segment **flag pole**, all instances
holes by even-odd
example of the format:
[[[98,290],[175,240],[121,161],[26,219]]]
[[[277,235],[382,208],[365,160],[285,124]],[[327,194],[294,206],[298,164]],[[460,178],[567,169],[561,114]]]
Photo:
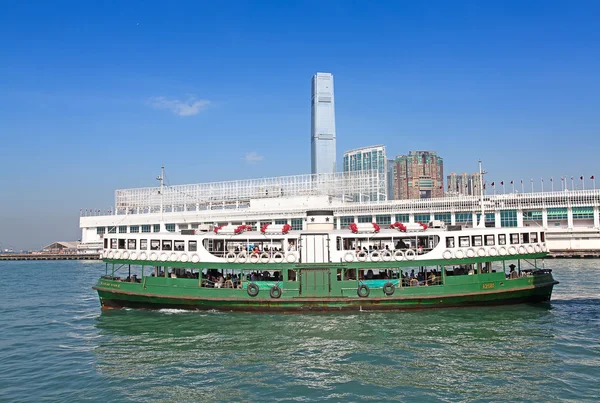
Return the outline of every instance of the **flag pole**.
[[[534,190],[534,180],[532,177],[531,182],[531,191],[533,194]]]
[[[524,193],[524,186],[523,181],[521,178],[521,183],[522,193]]]
[[[542,177],[541,180],[541,191],[544,192],[544,181]]]
[[[585,177],[583,176],[581,176],[582,184],[582,190],[585,190]]]

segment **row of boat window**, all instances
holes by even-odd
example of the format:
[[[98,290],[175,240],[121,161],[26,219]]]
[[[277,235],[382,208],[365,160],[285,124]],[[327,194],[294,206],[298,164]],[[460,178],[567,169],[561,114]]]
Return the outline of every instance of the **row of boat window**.
[[[139,248],[137,248],[137,239],[118,239],[114,238],[110,240],[110,249],[118,249],[141,250],[148,250],[148,245],[150,250],[175,251],[185,251],[185,241],[181,240],[154,240],[142,239],[139,240]],[[192,251],[197,251],[197,241],[191,239],[188,243],[187,251],[194,252]],[[104,248],[108,250],[108,239],[104,239]]]
[[[498,234],[497,239],[495,234],[487,234],[489,235],[458,236],[458,247],[466,247],[491,246],[495,246],[497,240],[497,245],[507,245],[507,234]],[[545,242],[544,234],[543,232],[539,233],[539,238],[537,232],[530,232],[526,233],[511,233],[508,240],[511,245],[520,244],[537,243],[539,239],[539,242]],[[452,248],[456,247],[456,237],[450,236],[446,238],[446,248]]]

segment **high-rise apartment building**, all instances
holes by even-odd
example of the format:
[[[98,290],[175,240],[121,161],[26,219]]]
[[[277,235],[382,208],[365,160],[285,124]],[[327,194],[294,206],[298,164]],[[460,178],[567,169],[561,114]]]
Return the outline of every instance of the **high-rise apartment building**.
[[[415,199],[441,197],[444,195],[443,182],[443,159],[433,151],[410,151],[408,155],[397,156],[395,160],[394,179],[394,187],[395,199]]]
[[[354,201],[383,201],[388,200],[388,160],[386,157],[386,148],[382,145],[364,147],[344,152],[343,157],[343,172],[371,171],[377,171],[379,175],[379,183],[377,192],[367,195],[353,195]],[[363,198],[367,197],[370,200],[357,200],[362,197]]]
[[[470,174],[464,173],[459,175],[455,173],[450,173],[447,177],[447,190],[449,195],[479,195],[481,190],[481,177],[479,173]]]
[[[330,173],[334,173],[337,171],[336,162],[336,138],[334,96],[333,75],[330,73],[316,73],[312,79],[311,116],[311,174]]]

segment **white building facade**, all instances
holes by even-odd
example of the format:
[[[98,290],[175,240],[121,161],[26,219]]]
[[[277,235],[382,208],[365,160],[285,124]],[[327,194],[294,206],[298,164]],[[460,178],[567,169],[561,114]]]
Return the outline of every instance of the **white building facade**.
[[[337,172],[336,151],[335,103],[334,100],[334,94],[333,75],[330,73],[316,73],[312,79],[311,110],[311,174],[331,174]]]

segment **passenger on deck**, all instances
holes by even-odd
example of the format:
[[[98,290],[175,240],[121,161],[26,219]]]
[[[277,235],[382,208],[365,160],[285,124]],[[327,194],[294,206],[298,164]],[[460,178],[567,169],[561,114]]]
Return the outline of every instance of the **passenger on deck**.
[[[509,266],[510,270],[508,277],[509,278],[511,279],[518,278],[518,272],[514,270],[516,266],[514,264],[510,264]]]

